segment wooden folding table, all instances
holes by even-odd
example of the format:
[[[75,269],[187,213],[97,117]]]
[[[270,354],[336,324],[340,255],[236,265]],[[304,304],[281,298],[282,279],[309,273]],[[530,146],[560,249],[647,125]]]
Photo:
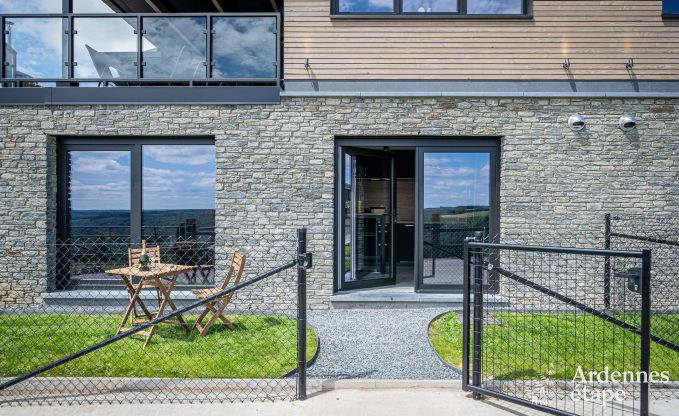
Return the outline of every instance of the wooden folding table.
[[[118,328],[116,335],[130,329],[126,324],[130,321],[131,326],[139,322],[135,322],[132,315],[136,304],[142,309],[144,321],[148,321],[161,316],[167,305],[174,310],[178,310],[170,295],[176,283],[177,277],[194,269],[190,266],[159,263],[150,266],[150,270],[144,271],[137,267],[128,267],[113,269],[105,271],[106,275],[112,277],[116,276],[121,278],[125,284],[129,293],[130,302],[127,307],[122,321]],[[154,312],[148,309],[141,297],[141,292],[145,289],[154,289],[160,293],[158,310]],[[145,348],[149,343],[156,329],[155,324],[149,331],[141,331],[137,334],[146,336],[146,340],[143,346]],[[191,330],[181,315],[177,315],[177,320],[168,323],[179,323],[186,331]],[[134,283],[134,277],[139,277],[139,283]]]

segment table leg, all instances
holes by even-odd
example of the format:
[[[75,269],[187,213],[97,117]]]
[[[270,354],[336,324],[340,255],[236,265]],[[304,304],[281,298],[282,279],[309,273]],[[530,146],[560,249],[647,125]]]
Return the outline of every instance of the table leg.
[[[177,310],[177,308],[170,296],[170,294],[174,287],[175,286],[178,275],[175,274],[167,286],[163,285],[161,280],[158,279],[159,284],[164,297],[167,301],[167,302],[173,310]],[[181,323],[183,328],[187,331],[191,330],[181,315],[177,315],[177,320]]]
[[[130,301],[126,310],[122,321],[117,330],[116,334],[123,332],[125,328],[125,325],[131,314],[134,308],[135,303],[138,299],[141,292],[141,288],[142,286],[143,280],[138,284],[136,288],[128,281],[126,277],[122,278],[129,284],[132,291],[132,295]]]
[[[134,286],[130,280],[127,276],[122,276],[124,282],[130,295],[130,299],[132,300],[132,297],[135,292]],[[151,312],[147,308],[139,296],[136,301],[148,319],[153,319]],[[133,304],[133,310],[135,307]],[[136,310],[135,315],[136,317]]]

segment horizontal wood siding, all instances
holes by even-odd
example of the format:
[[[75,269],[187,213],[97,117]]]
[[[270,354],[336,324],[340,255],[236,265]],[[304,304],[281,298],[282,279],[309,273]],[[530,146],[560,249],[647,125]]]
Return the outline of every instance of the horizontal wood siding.
[[[661,19],[661,0],[582,1],[578,0],[535,0],[533,6],[534,20],[424,20],[420,19],[400,20],[329,19],[330,0],[285,0],[285,79],[468,79],[627,79],[634,77],[640,80],[663,79],[679,80],[679,22]],[[571,72],[567,74],[562,65],[566,57],[572,60]],[[627,71],[625,64],[631,56],[635,64],[632,74]],[[304,67],[304,58],[309,58],[311,67],[308,72]]]

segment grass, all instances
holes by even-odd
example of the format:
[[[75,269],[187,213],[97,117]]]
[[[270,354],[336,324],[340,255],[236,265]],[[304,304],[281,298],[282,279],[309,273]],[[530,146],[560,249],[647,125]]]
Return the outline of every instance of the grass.
[[[236,315],[228,318],[238,327],[232,332],[223,325],[217,323],[205,337],[200,337],[195,329],[188,333],[177,326],[159,325],[149,347],[142,349],[144,338],[140,336],[131,336],[47,372],[44,376],[113,377],[153,377],[244,378],[277,378],[296,368],[296,320],[289,317],[269,315]],[[38,315],[0,316],[0,377],[16,376],[63,357],[114,335],[121,318],[120,314],[102,315],[79,315],[42,314]],[[312,330],[307,328],[307,360],[315,354],[316,338]],[[184,316],[189,324],[195,322],[195,317]]]
[[[579,365],[585,371],[604,371],[608,365],[610,371],[639,371],[639,336],[590,315],[557,313],[513,313],[501,312],[492,314],[500,325],[484,324],[483,340],[484,372],[494,375],[494,379],[539,379],[542,375],[552,379],[572,380]],[[458,322],[457,313],[448,313],[435,320],[429,328],[429,336],[435,350],[443,360],[454,367],[462,368],[462,324]],[[679,380],[679,354],[665,347],[651,343],[651,371],[669,371],[671,380]],[[669,341],[679,344],[679,331],[669,329],[679,327],[679,315],[653,315],[652,328],[657,328],[654,335],[660,335],[659,328],[665,328],[662,335]],[[638,325],[638,315],[618,315],[617,317],[629,323]]]

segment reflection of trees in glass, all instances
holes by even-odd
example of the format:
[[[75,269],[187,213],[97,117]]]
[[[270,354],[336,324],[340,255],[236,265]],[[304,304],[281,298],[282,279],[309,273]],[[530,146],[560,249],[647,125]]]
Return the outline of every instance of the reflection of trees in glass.
[[[213,19],[213,59],[215,63],[213,70],[213,77],[218,78],[276,78],[276,36],[275,31],[276,19],[267,17],[237,18],[225,18],[219,17]]]

